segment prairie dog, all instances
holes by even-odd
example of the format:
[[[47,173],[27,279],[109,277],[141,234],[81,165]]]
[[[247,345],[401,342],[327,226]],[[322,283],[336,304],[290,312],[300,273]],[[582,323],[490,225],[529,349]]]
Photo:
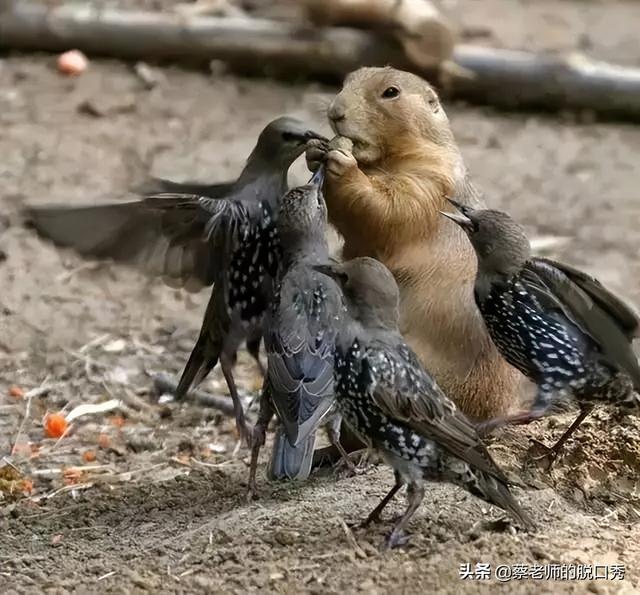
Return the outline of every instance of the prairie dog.
[[[344,238],[343,258],[370,256],[380,260],[392,271],[401,291],[401,329],[408,342],[447,393],[465,413],[479,420],[503,414],[519,399],[521,375],[501,358],[489,337],[474,301],[473,289],[477,260],[464,233],[440,215],[439,210],[450,210],[445,197],[479,207],[482,203],[468,180],[466,170],[447,118],[436,93],[427,82],[412,74],[391,68],[366,68],[350,73],[327,111],[331,125],[337,135],[326,156],[327,169],[325,191],[330,221]]]

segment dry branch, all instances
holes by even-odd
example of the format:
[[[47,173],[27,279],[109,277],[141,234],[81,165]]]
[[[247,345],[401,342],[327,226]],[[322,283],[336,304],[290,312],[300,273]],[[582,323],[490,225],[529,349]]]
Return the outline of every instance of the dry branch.
[[[257,72],[290,78],[303,76],[340,81],[347,73],[363,65],[392,65],[399,68],[411,69],[432,80],[440,74],[434,69],[416,69],[397,43],[369,32],[343,28],[313,29],[294,24],[264,20],[203,17],[186,19],[175,15],[107,10],[75,5],[49,8],[44,5],[0,0],[0,46],[11,49],[60,51],[77,48],[94,55],[105,55],[137,60],[166,59],[203,62],[219,58],[242,72]],[[563,56],[460,45],[454,50],[453,61],[460,69],[449,69],[444,84],[445,90],[454,97],[510,109],[587,110],[607,116],[640,121],[640,70],[593,61],[578,55]]]
[[[374,35],[348,29],[319,29],[306,26],[260,19],[201,17],[188,18],[171,14],[111,10],[82,5],[66,5],[50,8],[43,4],[15,2],[10,9],[0,11],[0,47],[23,50],[63,51],[73,47],[90,54],[111,56],[130,59],[166,59],[208,63],[212,59],[221,60],[240,70],[292,76],[308,75],[340,78],[364,63],[407,62],[401,48],[390,42],[380,42]]]
[[[192,390],[187,393],[186,398],[190,401],[203,406],[215,408],[227,416],[233,417],[235,414],[231,399],[212,395],[199,390]],[[175,379],[161,373],[153,376],[153,381],[154,389],[158,395],[167,394],[174,395],[178,385]]]
[[[452,57],[455,41],[455,35],[450,23],[429,0],[305,0],[307,12],[311,21],[321,26],[342,25],[376,29],[380,31],[389,31],[400,41],[406,54],[415,65],[422,68],[431,68]]]

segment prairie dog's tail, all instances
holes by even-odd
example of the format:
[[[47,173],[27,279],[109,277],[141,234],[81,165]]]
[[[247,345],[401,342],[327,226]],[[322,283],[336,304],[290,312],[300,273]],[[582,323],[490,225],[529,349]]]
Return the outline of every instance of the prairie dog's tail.
[[[268,473],[269,479],[276,480],[305,480],[310,474],[312,466],[315,441],[315,432],[313,432],[305,439],[296,446],[292,446],[287,438],[282,425],[277,428],[274,440],[270,465]]]
[[[444,467],[448,469],[449,479],[461,486],[474,495],[506,511],[513,517],[527,530],[534,531],[536,526],[528,514],[524,512],[510,491],[505,482],[486,472],[473,468],[461,460],[450,456]]]

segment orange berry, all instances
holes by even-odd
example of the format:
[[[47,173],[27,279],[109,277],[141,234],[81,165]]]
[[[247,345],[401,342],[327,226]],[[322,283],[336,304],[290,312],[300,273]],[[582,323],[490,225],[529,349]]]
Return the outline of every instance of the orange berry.
[[[45,417],[44,425],[45,433],[49,438],[59,438],[63,436],[68,429],[69,425],[65,417],[62,413],[55,413],[49,414]]]
[[[24,479],[20,481],[20,488],[22,492],[26,495],[32,494],[33,490],[33,484],[32,480],[28,479]]]
[[[125,425],[126,421],[124,417],[120,415],[115,415],[108,418],[110,423],[116,427],[121,428]]]
[[[63,482],[67,485],[73,485],[79,483],[82,477],[82,473],[79,469],[73,468],[65,468],[63,471]]]
[[[23,389],[22,389],[16,385],[12,385],[9,389],[8,393],[11,397],[18,398],[22,398],[24,397],[24,393]]]

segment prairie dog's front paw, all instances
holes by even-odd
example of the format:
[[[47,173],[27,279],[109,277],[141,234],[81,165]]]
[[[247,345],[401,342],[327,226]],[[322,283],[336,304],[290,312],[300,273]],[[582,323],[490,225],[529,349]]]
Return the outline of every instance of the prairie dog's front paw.
[[[325,161],[328,149],[328,142],[317,139],[313,139],[307,143],[307,147],[305,153],[305,157],[308,169],[313,173],[314,173],[320,165]]]
[[[353,147],[352,141],[345,137],[337,136],[329,144],[329,150],[326,157],[326,166],[328,176],[336,178],[343,176],[348,171],[353,168],[357,168],[357,162],[351,152]]]

